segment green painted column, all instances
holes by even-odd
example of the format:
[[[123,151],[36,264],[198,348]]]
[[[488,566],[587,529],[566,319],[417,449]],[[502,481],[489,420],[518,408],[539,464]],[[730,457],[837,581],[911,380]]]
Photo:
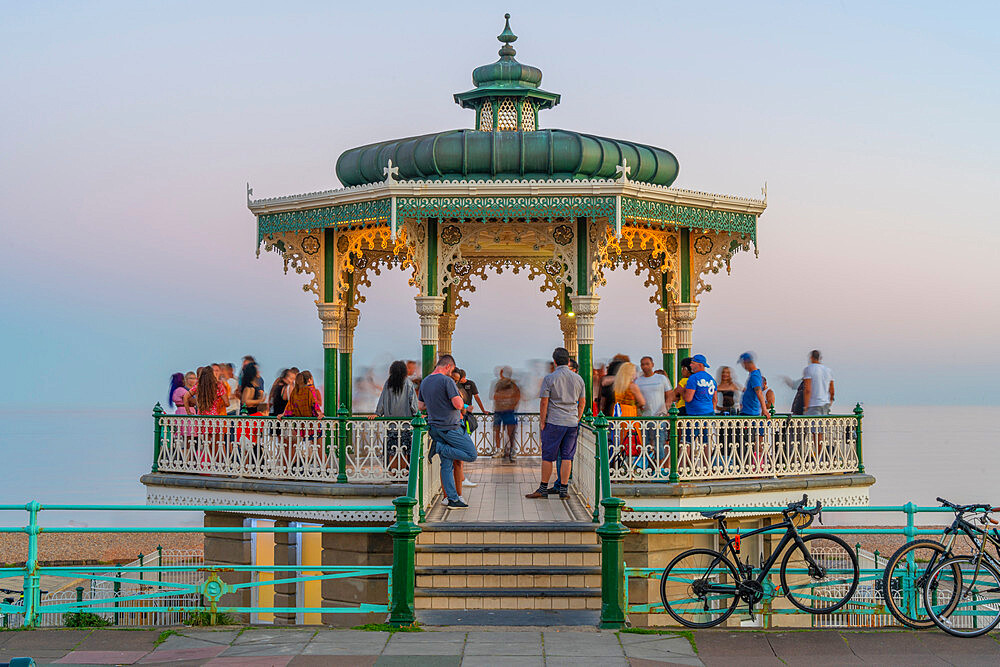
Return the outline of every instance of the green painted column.
[[[337,320],[339,316],[336,306],[336,286],[335,235],[333,229],[325,229],[323,249],[324,253],[324,270],[323,301],[319,306],[319,316],[323,323],[324,343],[323,402],[324,414],[328,416],[335,415],[338,407],[337,398],[337,356],[338,337]]]
[[[687,304],[691,303],[691,268],[690,245],[690,230],[683,227],[680,231],[680,239],[679,246],[680,256],[681,290],[680,300],[681,304]],[[676,373],[675,377],[681,377],[679,364],[682,359],[691,356],[691,351],[690,347],[679,347],[676,352],[675,365]]]
[[[596,316],[598,298],[589,294],[590,278],[590,265],[588,245],[588,220],[584,217],[578,217],[575,237],[577,248],[577,262],[576,295],[572,301],[574,314],[577,322],[577,332],[578,360],[580,374],[585,384],[586,399],[585,416],[593,416],[593,327]]]
[[[339,351],[339,387],[338,391],[340,403],[338,409],[341,407],[345,408],[349,414],[353,414],[352,377],[352,352]]]
[[[856,446],[856,453],[858,464],[858,473],[865,473],[865,468],[863,462],[862,437],[862,431],[863,409],[860,403],[857,403],[854,412],[857,421]]]
[[[425,294],[432,297],[438,296],[438,223],[436,218],[429,218],[426,225],[427,233],[427,261],[426,278],[427,282]],[[433,341],[429,335],[425,337],[424,333],[424,313],[421,313],[422,339],[422,377],[426,377],[433,372],[437,359],[437,320],[434,324]],[[443,302],[438,312],[434,315],[435,319],[443,310]]]

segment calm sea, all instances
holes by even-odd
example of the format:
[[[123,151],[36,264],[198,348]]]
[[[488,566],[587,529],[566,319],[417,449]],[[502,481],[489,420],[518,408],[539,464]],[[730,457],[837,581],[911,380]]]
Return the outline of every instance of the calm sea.
[[[146,496],[138,478],[150,469],[152,421],[147,410],[94,410],[78,411],[0,411],[0,450],[3,454],[0,504],[22,504],[32,500],[53,504],[143,504]],[[912,501],[919,505],[933,505],[937,495],[962,503],[983,502],[1000,503],[1000,407],[867,407],[864,428],[865,468],[879,480],[870,493],[872,505],[895,505]],[[140,513],[52,513],[47,514],[49,525],[142,525],[199,524],[199,518],[194,514]],[[900,523],[901,517],[858,515],[826,515],[827,523]],[[24,513],[2,513],[0,525],[23,525]]]

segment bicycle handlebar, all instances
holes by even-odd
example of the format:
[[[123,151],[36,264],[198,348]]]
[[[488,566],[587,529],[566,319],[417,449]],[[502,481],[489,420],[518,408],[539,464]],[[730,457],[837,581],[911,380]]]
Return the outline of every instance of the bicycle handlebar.
[[[812,509],[806,509],[805,507],[808,503],[808,497],[804,494],[801,500],[787,504],[787,508],[783,513],[788,514],[793,512],[799,514],[807,514],[813,516],[820,514],[822,510],[822,506],[821,502],[817,502],[816,507]]]
[[[953,503],[938,496],[936,500],[943,505],[950,508],[956,512],[971,512],[979,510],[990,511],[994,509],[991,504],[981,504],[959,505]]]

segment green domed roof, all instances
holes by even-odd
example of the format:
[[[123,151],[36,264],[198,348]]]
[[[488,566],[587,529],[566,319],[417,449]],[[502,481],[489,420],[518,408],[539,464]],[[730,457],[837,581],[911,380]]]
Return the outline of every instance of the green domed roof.
[[[453,130],[366,145],[345,151],[337,161],[336,173],[344,187],[385,181],[384,169],[390,160],[399,170],[398,179],[449,180],[582,179],[607,179],[616,177],[616,167],[626,160],[630,168],[629,180],[667,186],[673,183],[680,167],[674,155],[663,149],[642,144],[564,130],[553,129],[530,132],[491,132],[471,130]]]

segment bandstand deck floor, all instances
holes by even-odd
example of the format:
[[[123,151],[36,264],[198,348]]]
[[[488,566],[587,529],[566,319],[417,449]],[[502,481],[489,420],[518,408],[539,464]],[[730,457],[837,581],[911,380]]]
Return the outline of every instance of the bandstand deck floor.
[[[437,502],[427,516],[429,522],[474,523],[590,522],[591,517],[577,496],[571,491],[569,500],[560,500],[556,494],[546,499],[528,499],[524,496],[537,488],[540,477],[541,461],[537,458],[520,458],[512,465],[497,459],[481,457],[478,461],[465,465],[466,478],[477,483],[477,487],[466,487],[461,491],[470,508],[462,510],[446,510],[442,502]]]

